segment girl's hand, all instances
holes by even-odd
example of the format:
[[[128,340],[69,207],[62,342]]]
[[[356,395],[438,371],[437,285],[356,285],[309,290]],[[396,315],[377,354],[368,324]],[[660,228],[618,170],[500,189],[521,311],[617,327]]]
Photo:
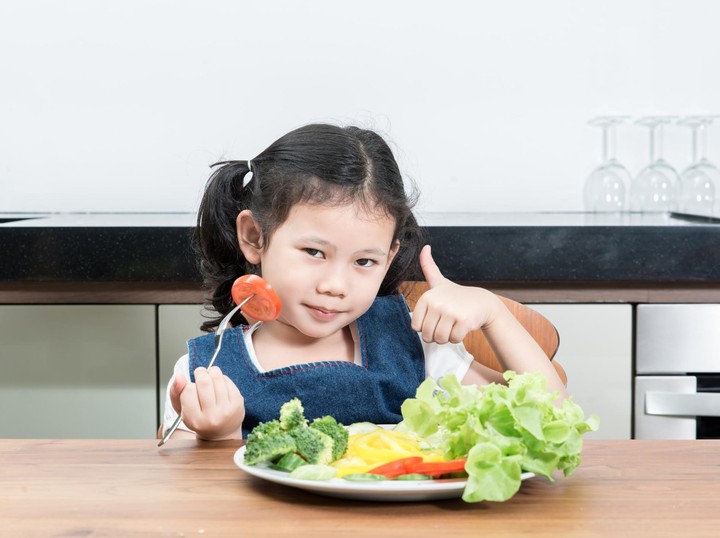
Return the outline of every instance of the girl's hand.
[[[569,395],[552,364],[537,343],[510,312],[499,298],[491,292],[482,288],[460,286],[445,278],[433,260],[429,246],[425,246],[420,255],[420,263],[429,288],[418,300],[412,315],[412,328],[421,333],[423,341],[443,344],[448,342],[459,343],[471,331],[481,328],[502,368],[520,373],[534,371],[542,373],[548,381],[548,390],[560,392],[560,401]],[[473,361],[468,372],[462,380],[463,384],[483,384],[491,382],[503,382],[498,373],[477,362]]]
[[[418,300],[413,311],[411,324],[414,331],[420,332],[423,340],[429,343],[433,342],[443,344],[448,342],[457,343],[461,342],[469,332],[491,324],[502,304],[496,296],[483,288],[461,286],[445,278],[432,258],[430,246],[426,245],[420,253],[420,264],[429,288]]]
[[[170,396],[173,407],[183,418],[183,422],[196,433],[198,438],[209,440],[215,440],[231,438],[238,438],[242,436],[241,429],[245,414],[244,400],[238,388],[217,366],[213,366],[209,370],[201,367],[195,370],[195,383],[189,383],[183,376],[176,376],[170,391]]]

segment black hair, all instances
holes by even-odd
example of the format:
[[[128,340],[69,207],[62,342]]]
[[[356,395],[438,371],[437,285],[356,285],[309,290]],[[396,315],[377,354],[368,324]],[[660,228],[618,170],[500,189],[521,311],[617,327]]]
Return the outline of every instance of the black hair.
[[[207,299],[219,316],[204,322],[202,329],[212,331],[233,307],[231,288],[236,278],[244,274],[258,272],[258,268],[247,261],[240,249],[236,229],[236,219],[241,210],[250,210],[262,229],[262,244],[267,245],[274,230],[286,220],[292,207],[299,203],[307,203],[339,206],[359,202],[369,209],[382,211],[396,222],[393,240],[399,241],[399,249],[379,289],[378,295],[395,294],[403,280],[421,280],[418,258],[425,237],[412,212],[417,196],[414,188],[407,192],[397,163],[389,146],[378,133],[352,126],[342,127],[325,124],[311,124],[292,131],[276,141],[251,161],[227,161],[214,164],[219,167],[209,177],[199,210],[194,244],[199,256],[203,284],[210,295]],[[233,324],[245,321],[239,313]]]

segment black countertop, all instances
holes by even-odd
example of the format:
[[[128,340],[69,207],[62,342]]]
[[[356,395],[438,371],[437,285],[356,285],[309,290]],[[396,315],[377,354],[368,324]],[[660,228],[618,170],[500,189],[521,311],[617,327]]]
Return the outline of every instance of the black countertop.
[[[580,213],[426,213],[418,215],[420,222],[427,228],[435,259],[447,278],[461,282],[556,283],[720,283],[720,224],[674,218],[666,214],[646,215],[637,214],[599,215]],[[0,282],[199,282],[190,243],[196,216],[184,214],[0,214]]]

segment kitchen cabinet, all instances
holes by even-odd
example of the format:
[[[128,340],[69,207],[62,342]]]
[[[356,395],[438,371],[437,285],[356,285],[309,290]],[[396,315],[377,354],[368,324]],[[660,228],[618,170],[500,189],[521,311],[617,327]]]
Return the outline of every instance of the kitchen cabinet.
[[[589,439],[631,439],[632,384],[632,306],[627,304],[528,304],[547,318],[557,327],[560,338],[560,345],[555,358],[566,370],[568,381],[568,389],[573,398],[583,409],[587,415],[596,414],[600,417],[600,429],[596,432],[590,432],[585,436]]]
[[[2,368],[0,379],[0,437],[51,438],[145,438],[154,436],[156,425],[155,415],[156,386],[155,307],[150,305],[0,305],[0,353]]]
[[[202,315],[203,309],[202,305],[191,304],[193,305],[159,305],[158,310],[158,342],[159,382],[158,401],[159,417],[162,421],[167,385],[172,375],[175,364],[179,358],[187,352],[186,341],[202,334],[200,327],[205,320]]]
[[[531,304],[530,306],[548,318],[556,327],[560,335],[560,345],[556,358],[564,368],[568,376],[568,388],[574,399],[588,414],[598,414],[601,420],[600,431],[587,433],[587,438],[606,439],[629,439],[631,435],[632,337],[632,305],[562,304]],[[162,418],[166,386],[178,358],[187,352],[186,340],[200,334],[199,326],[203,322],[201,305],[161,305],[159,309],[159,335],[160,378],[159,404]]]
[[[0,402],[3,410],[18,408],[16,414],[0,416],[0,435],[20,434],[41,427],[61,435],[113,435],[112,431],[69,425],[65,415],[82,417],[99,409],[116,417],[128,417],[137,431],[147,431],[144,421],[152,419],[153,429],[163,405],[164,391],[176,359],[185,353],[185,340],[201,333],[203,291],[191,242],[195,214],[50,214],[9,216],[0,226],[0,238],[6,254],[0,261],[0,303],[4,304],[0,321],[0,355],[4,369],[0,377]],[[443,274],[454,281],[483,287],[534,307],[554,322],[561,336],[557,358],[568,372],[570,392],[588,413],[598,413],[602,428],[589,436],[600,438],[628,438],[631,434],[633,312],[642,304],[696,304],[720,302],[720,250],[707,247],[717,243],[719,228],[715,223],[689,221],[664,214],[504,213],[419,214]],[[70,372],[96,367],[85,346],[79,353],[72,345],[94,335],[101,334],[93,356],[108,357],[106,377],[95,393],[85,378],[74,384]],[[126,320],[107,321],[108,311],[129,319],[142,311],[136,322],[144,328],[126,328]],[[82,308],[101,304],[110,310],[61,310],[53,318],[47,305],[57,308]],[[20,305],[39,315],[16,323]],[[120,338],[120,349],[110,350],[100,343]],[[52,323],[65,323],[51,337]],[[39,359],[39,351],[57,359]],[[133,361],[128,356],[152,357]],[[126,396],[136,389],[141,397]],[[75,312],[90,312],[77,319]]]
[[[186,341],[201,334],[199,327],[204,318],[202,305],[18,305],[0,306],[0,352],[4,372],[0,379],[0,407],[7,412],[0,414],[0,437],[58,437],[139,438],[153,436],[163,412],[166,386],[178,358],[186,352]],[[632,306],[627,304],[530,304],[555,324],[560,334],[560,346],[556,358],[568,373],[568,389],[587,414],[595,413],[601,417],[601,430],[588,434],[588,438],[621,439],[631,437]]]

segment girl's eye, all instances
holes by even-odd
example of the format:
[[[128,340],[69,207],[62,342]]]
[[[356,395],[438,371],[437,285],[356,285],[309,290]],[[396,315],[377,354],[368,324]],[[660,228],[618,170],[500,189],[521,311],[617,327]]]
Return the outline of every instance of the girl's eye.
[[[304,248],[303,250],[311,256],[317,258],[322,258],[324,254],[320,250],[312,248]]]
[[[374,260],[366,258],[362,258],[364,259],[360,259],[356,262],[359,266],[364,267],[369,267],[378,263]]]

